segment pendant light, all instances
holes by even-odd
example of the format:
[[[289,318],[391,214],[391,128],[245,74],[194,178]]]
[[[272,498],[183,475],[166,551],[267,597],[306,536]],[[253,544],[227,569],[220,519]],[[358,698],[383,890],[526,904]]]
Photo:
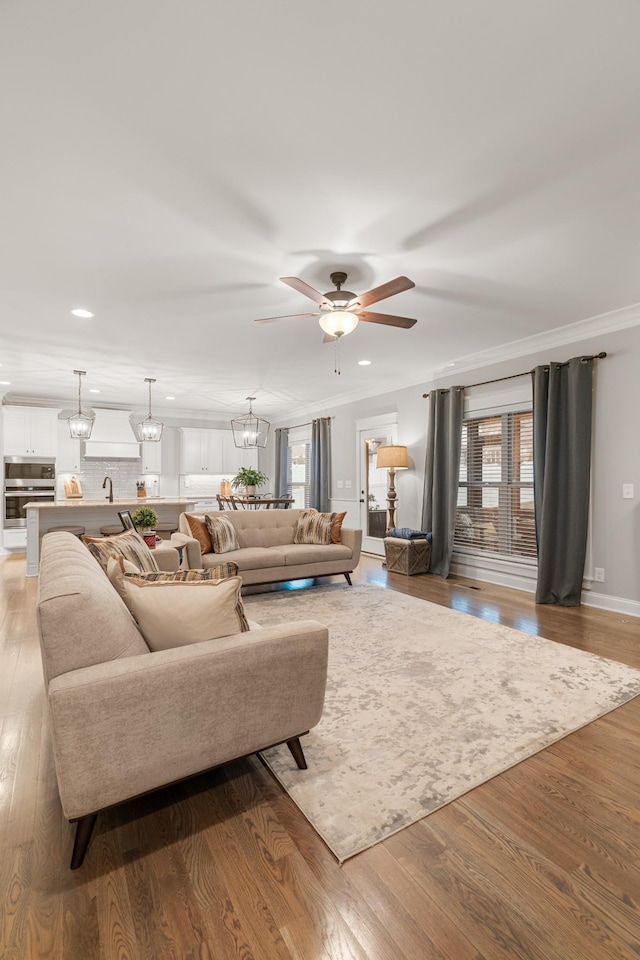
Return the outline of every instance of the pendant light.
[[[234,444],[236,448],[246,449],[255,448],[264,448],[267,442],[270,426],[269,422],[255,415],[252,410],[252,402],[256,397],[247,397],[249,404],[249,411],[246,415],[230,420],[233,433]]]
[[[153,417],[151,410],[151,384],[157,381],[152,378],[145,378],[145,382],[149,384],[148,417],[134,426],[134,432],[138,441],[142,442],[151,441],[155,442],[160,441],[163,430],[163,423]]]
[[[78,377],[78,413],[68,419],[71,438],[88,440],[90,438],[94,421],[95,418],[83,413],[81,406],[81,380],[82,376],[86,375],[86,371],[75,370],[73,371]]]

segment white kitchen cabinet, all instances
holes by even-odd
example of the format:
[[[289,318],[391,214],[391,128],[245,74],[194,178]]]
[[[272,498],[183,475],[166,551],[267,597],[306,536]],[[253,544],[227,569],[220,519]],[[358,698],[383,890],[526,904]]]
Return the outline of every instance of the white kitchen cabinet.
[[[182,428],[181,445],[181,474],[222,474],[222,431],[210,429]]]
[[[146,474],[160,475],[162,466],[162,441],[145,441],[141,443],[142,457],[142,472]]]
[[[49,408],[4,406],[4,456],[56,457],[58,448],[58,410]]]
[[[78,439],[71,438],[68,423],[64,421],[58,421],[58,449],[56,461],[56,474],[66,473],[79,474],[81,469],[81,441]]]

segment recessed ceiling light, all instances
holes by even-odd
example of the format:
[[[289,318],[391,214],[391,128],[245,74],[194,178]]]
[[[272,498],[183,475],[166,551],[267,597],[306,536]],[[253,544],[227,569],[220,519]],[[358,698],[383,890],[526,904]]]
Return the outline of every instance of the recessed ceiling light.
[[[96,388],[90,388],[88,392],[96,394],[100,393],[100,390]]]
[[[90,318],[94,317],[94,313],[90,311],[83,308],[75,308],[71,310],[72,315],[81,318]]]
[[[166,396],[166,398],[164,399],[171,400],[175,400],[175,396]]]
[[[11,382],[7,381],[0,381],[0,385],[11,385]]]
[[[359,362],[358,360],[358,365],[367,366],[367,365],[371,365],[371,361],[369,360],[360,360]]]

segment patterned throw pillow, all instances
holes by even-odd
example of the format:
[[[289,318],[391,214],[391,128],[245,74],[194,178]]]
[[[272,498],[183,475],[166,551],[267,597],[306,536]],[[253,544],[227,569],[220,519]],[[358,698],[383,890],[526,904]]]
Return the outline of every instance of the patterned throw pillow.
[[[192,537],[198,540],[202,554],[208,553],[212,552],[212,547],[211,538],[206,525],[204,516],[185,514],[188,526],[191,532]]]
[[[109,558],[117,558],[121,556],[126,560],[130,562],[141,572],[158,572],[158,567],[153,554],[140,535],[135,531],[128,530],[121,534],[109,537],[95,538],[88,536],[82,536],[82,540],[99,563],[106,572]]]
[[[156,573],[124,572],[125,577],[134,578],[148,582],[169,581],[187,582],[201,580],[219,580],[238,575],[238,564],[232,561],[228,561],[203,570],[194,569],[171,572],[160,571]]]
[[[215,554],[222,554],[239,549],[235,531],[233,525],[228,518],[221,516],[213,516],[207,513],[205,516],[205,522],[211,539],[212,549]]]
[[[320,513],[314,510],[305,510],[299,516],[294,534],[294,544],[330,544],[332,540],[332,527],[336,517],[336,513]]]

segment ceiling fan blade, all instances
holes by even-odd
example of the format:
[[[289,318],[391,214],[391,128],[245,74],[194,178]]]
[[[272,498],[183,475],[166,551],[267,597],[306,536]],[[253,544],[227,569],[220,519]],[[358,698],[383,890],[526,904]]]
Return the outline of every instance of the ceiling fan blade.
[[[357,314],[360,320],[367,322],[377,323],[397,327],[408,329],[412,327],[417,323],[416,319],[373,312],[362,311]]]
[[[281,277],[280,280],[294,289],[311,299],[319,305],[325,305],[332,306],[331,301],[327,299],[324,295],[299,278],[293,277]]]
[[[350,302],[350,304],[358,303],[363,308],[381,300],[415,287],[415,283],[405,276],[400,276],[376,288],[374,288],[360,295]]]
[[[262,323],[271,322],[283,319],[302,318],[308,318],[315,317],[321,315],[318,313],[304,313],[300,314],[290,315],[285,315],[273,317],[256,319],[254,322]]]

